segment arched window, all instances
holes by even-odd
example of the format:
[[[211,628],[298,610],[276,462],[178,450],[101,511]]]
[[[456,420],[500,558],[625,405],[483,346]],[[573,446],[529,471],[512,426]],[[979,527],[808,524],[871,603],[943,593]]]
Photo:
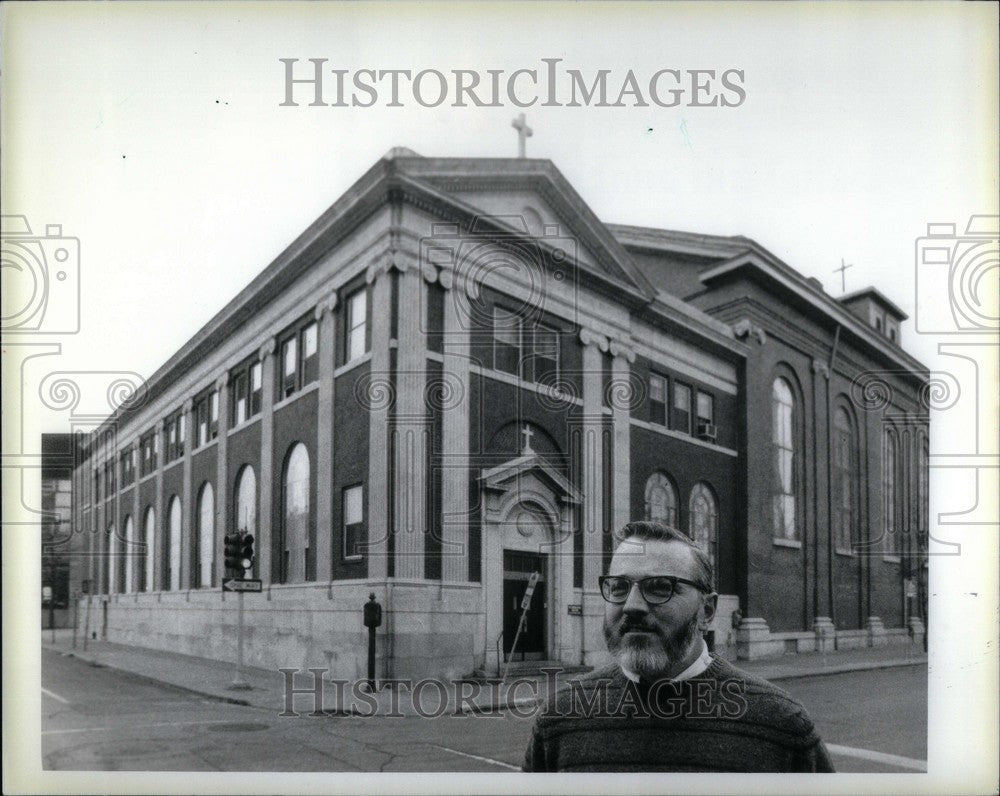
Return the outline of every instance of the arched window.
[[[197,533],[198,543],[196,547],[198,557],[195,571],[197,575],[196,586],[201,587],[214,586],[213,570],[214,564],[214,490],[211,483],[206,481],[202,486],[199,494],[197,519],[198,523]]]
[[[152,591],[154,587],[153,577],[154,569],[155,543],[155,512],[153,507],[148,507],[145,515],[144,526],[145,554],[140,560],[142,569],[140,580],[143,591]]]
[[[256,478],[252,466],[246,464],[239,473],[236,484],[234,522],[237,530],[245,531],[255,537],[255,550],[260,550],[260,545],[257,532],[257,497]],[[252,572],[258,572],[255,553],[255,560]]]
[[[899,554],[896,548],[896,524],[897,510],[896,501],[897,463],[897,443],[896,438],[892,430],[886,430],[883,446],[883,470],[882,475],[883,497],[883,525],[882,548],[884,556],[894,558]]]
[[[310,484],[310,463],[307,449],[302,443],[296,443],[287,457],[283,482],[283,521],[281,547],[282,564],[280,578],[284,582],[301,582],[314,577],[312,557],[309,544]]]
[[[678,522],[677,509],[677,492],[668,476],[661,472],[654,472],[647,480],[645,488],[645,519],[650,520],[658,520],[671,527],[677,527]]]
[[[836,549],[843,551],[850,551],[855,543],[855,530],[857,522],[856,504],[858,493],[856,471],[856,446],[852,422],[845,409],[841,407],[836,410],[834,417],[833,456],[833,480],[834,502],[832,509]]]
[[[164,573],[164,589],[180,590],[181,536],[182,511],[180,498],[175,495],[171,499],[169,511],[169,561],[167,569]]]
[[[134,575],[135,575],[136,563],[135,559],[137,554],[134,536],[133,520],[130,515],[127,515],[124,524],[124,586],[123,591],[127,593],[132,592],[137,590],[137,586]]]
[[[718,575],[716,570],[718,535],[718,506],[716,497],[710,486],[703,482],[699,482],[692,489],[689,502],[689,535],[696,544],[707,553],[712,564],[713,572],[717,583]]]
[[[798,541],[799,535],[799,525],[797,521],[797,463],[795,459],[795,438],[796,412],[792,388],[785,378],[779,377],[774,380],[772,388],[772,513],[774,538]]]

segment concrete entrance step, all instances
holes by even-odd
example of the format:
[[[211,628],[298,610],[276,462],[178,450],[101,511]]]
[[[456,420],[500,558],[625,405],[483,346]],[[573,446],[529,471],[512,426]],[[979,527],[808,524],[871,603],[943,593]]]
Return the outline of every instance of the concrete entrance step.
[[[590,672],[593,667],[583,665],[569,664],[555,660],[529,660],[525,661],[515,661],[510,664],[507,676],[508,680],[516,678],[542,678],[546,676],[542,669],[557,670],[557,677],[563,678],[568,675]],[[500,675],[495,672],[476,669],[468,679],[478,682],[488,682],[500,680]]]

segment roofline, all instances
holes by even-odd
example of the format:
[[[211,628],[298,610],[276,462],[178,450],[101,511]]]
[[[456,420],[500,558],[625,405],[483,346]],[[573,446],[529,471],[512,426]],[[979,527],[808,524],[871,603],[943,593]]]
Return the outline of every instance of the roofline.
[[[806,279],[770,253],[755,245],[755,249],[747,251],[701,273],[700,278],[703,284],[722,278],[744,268],[751,268],[794,293],[850,332],[881,355],[902,365],[916,376],[926,380],[929,376],[929,369],[921,362],[901,348],[892,346],[835,299],[808,283]]]
[[[867,295],[874,295],[884,304],[896,314],[900,320],[905,320],[909,318],[908,314],[904,312],[901,308],[885,296],[883,293],[873,286],[868,286],[840,296],[836,300],[842,303]]]

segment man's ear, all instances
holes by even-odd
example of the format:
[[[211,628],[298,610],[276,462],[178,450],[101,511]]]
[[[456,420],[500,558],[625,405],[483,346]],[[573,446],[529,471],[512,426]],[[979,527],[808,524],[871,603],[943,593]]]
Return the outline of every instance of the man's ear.
[[[706,632],[716,613],[718,597],[718,593],[713,593],[702,596],[702,604],[701,613],[699,619],[699,629]]]

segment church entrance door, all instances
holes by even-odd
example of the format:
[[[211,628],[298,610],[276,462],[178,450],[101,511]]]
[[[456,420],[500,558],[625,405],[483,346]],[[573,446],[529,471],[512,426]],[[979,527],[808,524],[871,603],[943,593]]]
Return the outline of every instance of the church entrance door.
[[[541,554],[514,550],[504,550],[503,557],[504,568],[503,581],[503,644],[505,660],[540,660],[546,657],[546,618],[548,605],[546,583],[547,564],[545,555]],[[529,606],[524,626],[512,656],[512,649],[521,615],[521,605],[531,574],[535,572],[539,574]]]

